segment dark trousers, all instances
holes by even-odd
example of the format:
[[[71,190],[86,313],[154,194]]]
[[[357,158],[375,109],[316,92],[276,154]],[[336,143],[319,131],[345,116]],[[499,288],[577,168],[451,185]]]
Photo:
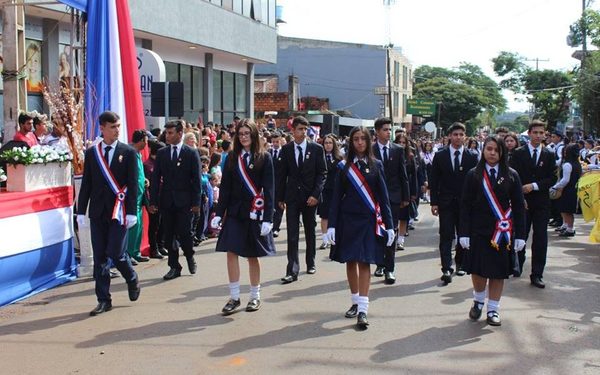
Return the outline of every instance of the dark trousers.
[[[526,232],[528,238],[530,229],[533,227],[533,232],[531,245],[532,259],[532,265],[531,276],[538,277],[542,277],[545,266],[547,254],[547,244],[548,242],[547,229],[550,213],[549,209],[546,207],[539,208],[530,206],[526,212]],[[524,251],[518,252],[520,266],[522,271],[526,256]]]
[[[386,246],[384,249],[384,260],[383,264],[377,264],[377,267],[384,267],[386,272],[395,272],[395,260],[396,246],[396,242],[394,241],[391,246]],[[393,224],[394,224],[393,228],[395,231],[395,240],[396,240],[398,236],[398,228],[400,207],[400,203],[392,203],[392,210]]]
[[[283,217],[284,210],[279,207],[279,205],[276,205],[275,211],[273,215],[273,231],[279,231],[280,229],[281,222]]]
[[[441,270],[444,271],[454,272],[452,265],[452,244],[458,230],[459,218],[460,214],[458,205],[439,209],[439,232],[440,236],[439,249],[442,266]],[[455,261],[457,268],[461,268],[464,249],[457,242],[455,250]]]
[[[192,235],[199,239],[205,236],[208,225],[209,213],[210,215],[209,205],[208,201],[202,204],[200,212],[196,214],[193,214],[192,227]]]
[[[299,225],[300,215],[302,219],[305,235],[306,243],[306,260],[307,268],[315,267],[316,243],[316,236],[315,232],[316,224],[316,212],[317,206],[309,207],[305,205],[299,206],[295,204],[291,204],[286,206],[287,234],[287,243],[288,247],[287,254],[288,262],[286,271],[286,275],[297,275],[299,272]]]
[[[160,213],[156,213],[154,214],[148,213],[149,221],[148,231],[148,235],[150,250],[150,254],[158,252],[158,249],[163,246],[162,235],[162,228],[160,224]]]
[[[119,224],[116,220],[100,219],[90,219],[91,242],[92,244],[94,264],[95,292],[99,302],[111,302],[110,285],[110,269],[113,264],[116,267],[128,284],[136,281],[138,277],[131,264],[130,259],[126,252],[127,240],[127,227]]]
[[[170,268],[181,270],[182,267],[178,261],[179,253],[179,247],[176,242],[176,238],[181,247],[186,258],[193,257],[194,253],[191,233],[192,213],[189,207],[173,208],[161,209],[161,222],[164,232],[164,245],[168,252],[168,264]]]

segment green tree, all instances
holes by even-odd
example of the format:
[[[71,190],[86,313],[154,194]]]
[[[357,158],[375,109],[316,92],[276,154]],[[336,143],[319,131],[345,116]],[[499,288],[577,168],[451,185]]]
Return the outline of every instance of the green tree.
[[[557,122],[566,120],[569,112],[570,94],[574,82],[572,73],[567,73],[555,70],[534,70],[525,65],[523,57],[515,53],[503,51],[496,58],[492,59],[494,72],[502,79],[500,86],[516,93],[526,94],[529,102],[533,104],[536,110],[535,116],[546,121],[550,129],[555,128]]]
[[[459,121],[465,123],[468,127],[468,133],[472,133],[474,126],[480,122],[476,118],[485,111],[495,114],[504,111],[506,107],[506,101],[501,94],[501,89],[492,79],[486,76],[478,66],[466,63],[462,63],[457,69],[449,69],[424,65],[417,68],[414,73],[416,83],[413,89],[413,97],[419,99],[432,99],[441,104],[440,122],[439,126],[445,129],[453,123]]]

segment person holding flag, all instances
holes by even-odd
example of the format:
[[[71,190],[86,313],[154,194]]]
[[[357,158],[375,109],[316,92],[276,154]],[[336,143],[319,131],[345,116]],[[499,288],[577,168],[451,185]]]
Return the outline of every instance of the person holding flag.
[[[487,323],[493,326],[500,326],[499,303],[502,294],[504,282],[511,274],[518,274],[520,270],[515,251],[522,251],[525,246],[525,206],[521,181],[517,172],[508,166],[506,149],[502,140],[498,138],[490,137],[484,141],[482,157],[476,166],[467,173],[462,195],[459,225],[459,243],[465,251],[463,266],[465,271],[472,277],[474,302],[468,317],[475,321],[481,317],[486,295],[486,285],[488,290]]]
[[[273,226],[272,222],[274,211],[274,174],[272,156],[261,149],[257,125],[250,119],[243,119],[237,126],[235,131],[233,151],[230,152],[223,172],[216,214],[211,223],[211,227],[216,228],[223,223],[215,251],[227,253],[227,266],[229,281],[230,298],[222,310],[223,315],[231,315],[240,305],[240,277],[239,256],[248,258],[250,282],[250,298],[245,310],[249,312],[257,311],[261,307],[260,290],[260,257],[274,255],[275,249],[272,231]]]
[[[371,136],[367,128],[360,126],[352,129],[349,136],[350,141],[345,160],[338,163],[340,170],[336,178],[330,208],[327,235],[327,240],[331,245],[330,259],[346,264],[346,273],[351,293],[352,305],[345,315],[348,319],[357,317],[357,326],[365,330],[369,324],[367,318],[371,270],[370,264],[383,264],[385,247],[393,244],[395,235],[388,193],[384,177],[383,163],[374,157],[373,153]]]

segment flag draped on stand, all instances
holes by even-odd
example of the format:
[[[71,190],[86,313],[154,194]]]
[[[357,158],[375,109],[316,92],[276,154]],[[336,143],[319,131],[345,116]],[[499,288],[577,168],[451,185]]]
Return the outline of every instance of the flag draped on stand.
[[[595,224],[590,233],[590,241],[593,243],[600,243],[600,173],[596,172],[589,172],[582,175],[577,184],[577,192],[584,219],[588,223],[591,219],[596,219]]]

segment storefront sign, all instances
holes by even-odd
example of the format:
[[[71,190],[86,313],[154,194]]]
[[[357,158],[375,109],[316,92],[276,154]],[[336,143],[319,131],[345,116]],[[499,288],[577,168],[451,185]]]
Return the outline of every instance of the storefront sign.
[[[151,106],[151,88],[153,82],[164,82],[166,79],[166,74],[164,62],[159,55],[152,51],[137,47],[137,56],[140,79],[140,86],[142,97],[146,127],[147,129],[160,128],[164,127],[165,120],[164,117],[154,117],[150,116]]]

